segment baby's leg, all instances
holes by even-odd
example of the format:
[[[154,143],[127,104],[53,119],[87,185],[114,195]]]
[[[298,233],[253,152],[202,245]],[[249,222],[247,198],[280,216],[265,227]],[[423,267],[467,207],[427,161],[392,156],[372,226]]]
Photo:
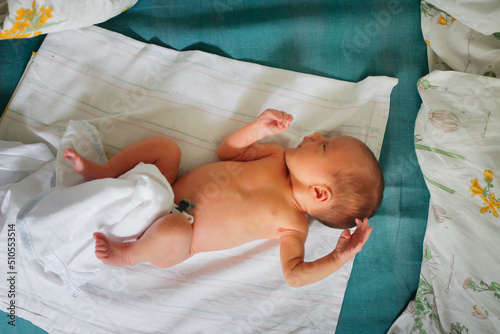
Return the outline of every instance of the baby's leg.
[[[101,165],[88,160],[78,155],[78,153],[71,149],[66,149],[64,153],[66,160],[71,160],[73,164],[74,169],[88,181],[101,178],[112,177],[117,177],[132,169],[140,162],[154,164],[168,180],[171,185],[175,182],[177,175],[180,162],[180,150],[176,143],[171,140],[161,137],[153,137],[138,142],[131,145],[119,152],[108,161],[108,163]]]
[[[121,243],[115,242],[107,238],[101,233],[95,233],[94,237],[96,240],[96,255],[100,260],[109,265],[116,266],[132,266],[139,263],[149,262],[158,267],[166,268],[181,262],[191,257],[195,253],[191,248],[192,227],[187,217],[180,213],[172,213],[157,219],[144,233],[137,241],[126,243]]]
[[[82,157],[74,150],[69,148],[64,151],[64,156],[66,160],[72,160],[74,170],[83,176],[86,181],[90,181],[96,179],[111,177],[106,165],[101,165]]]

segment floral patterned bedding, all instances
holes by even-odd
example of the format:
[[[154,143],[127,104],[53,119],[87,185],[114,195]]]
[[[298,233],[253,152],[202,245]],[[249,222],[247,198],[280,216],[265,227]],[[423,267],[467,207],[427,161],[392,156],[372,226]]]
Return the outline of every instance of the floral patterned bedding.
[[[429,70],[452,70],[494,77],[500,77],[500,5],[497,0],[490,0],[496,3],[496,18],[489,23],[488,27],[498,29],[493,33],[475,30],[483,28],[483,25],[472,27],[463,23],[461,18],[457,18],[453,12],[445,11],[424,0],[421,3],[421,23],[424,40],[428,46],[428,52]],[[475,15],[464,15],[463,21],[466,22]],[[485,16],[481,16],[480,22],[486,21]],[[481,8],[478,3],[477,8]]]
[[[427,1],[422,1],[421,6],[423,36],[429,48],[429,67],[432,72],[418,81],[417,86],[422,102],[415,126],[415,150],[430,194],[429,215],[423,246],[423,257],[419,285],[415,298],[392,326],[388,333],[500,333],[500,261],[498,255],[500,237],[500,78],[500,33],[484,34],[460,22],[451,11],[444,11]],[[463,1],[457,1],[457,11]]]
[[[39,0],[0,0],[0,39],[27,38],[35,37],[41,34],[85,27],[105,21],[127,10],[135,4],[138,0],[97,0],[75,1]]]

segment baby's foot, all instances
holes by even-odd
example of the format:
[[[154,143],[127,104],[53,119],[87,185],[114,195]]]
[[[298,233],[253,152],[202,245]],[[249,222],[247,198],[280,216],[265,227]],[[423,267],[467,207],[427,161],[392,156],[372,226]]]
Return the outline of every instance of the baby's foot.
[[[85,168],[83,159],[82,158],[77,152],[72,149],[68,148],[64,151],[64,156],[65,160],[70,160],[72,161],[74,170],[80,174],[84,173]]]
[[[65,160],[71,160],[74,170],[78,173],[83,176],[86,181],[90,181],[96,179],[107,177],[106,172],[104,165],[100,165],[82,157],[73,149],[67,148],[64,152],[64,156]]]
[[[121,243],[113,241],[109,239],[102,233],[97,232],[93,235],[96,242],[95,249],[95,253],[98,259],[99,259],[104,263],[108,265],[113,266],[122,267],[131,265],[129,257],[129,249],[130,243]]]

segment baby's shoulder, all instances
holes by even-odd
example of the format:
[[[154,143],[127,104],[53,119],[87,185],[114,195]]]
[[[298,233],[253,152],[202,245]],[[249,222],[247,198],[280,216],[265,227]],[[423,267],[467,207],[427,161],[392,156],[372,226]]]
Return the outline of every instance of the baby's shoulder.
[[[309,228],[309,223],[306,216],[302,212],[293,210],[286,210],[280,218],[280,222],[278,230],[278,234],[282,234],[292,232],[307,235]]]
[[[269,149],[265,152],[261,150],[262,155],[257,159],[260,162],[259,165],[264,167],[265,165],[268,168],[274,169],[280,166],[282,167],[286,167],[286,162],[285,157],[286,149],[279,145],[273,144],[269,144]]]
[[[285,155],[286,149],[282,146],[277,144],[271,143],[264,143],[266,144],[261,144],[255,145],[255,152],[254,152],[258,157],[263,158],[283,158]]]

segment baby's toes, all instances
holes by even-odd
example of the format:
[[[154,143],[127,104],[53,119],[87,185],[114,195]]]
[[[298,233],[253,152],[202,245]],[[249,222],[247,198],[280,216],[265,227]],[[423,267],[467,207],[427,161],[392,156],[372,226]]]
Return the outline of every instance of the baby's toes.
[[[73,159],[75,156],[75,151],[69,148],[67,148],[64,152],[64,156],[66,160]]]
[[[95,246],[95,252],[98,257],[105,257],[109,255],[109,246],[107,241],[105,237],[102,233],[95,233],[94,235],[95,241],[96,239]]]

